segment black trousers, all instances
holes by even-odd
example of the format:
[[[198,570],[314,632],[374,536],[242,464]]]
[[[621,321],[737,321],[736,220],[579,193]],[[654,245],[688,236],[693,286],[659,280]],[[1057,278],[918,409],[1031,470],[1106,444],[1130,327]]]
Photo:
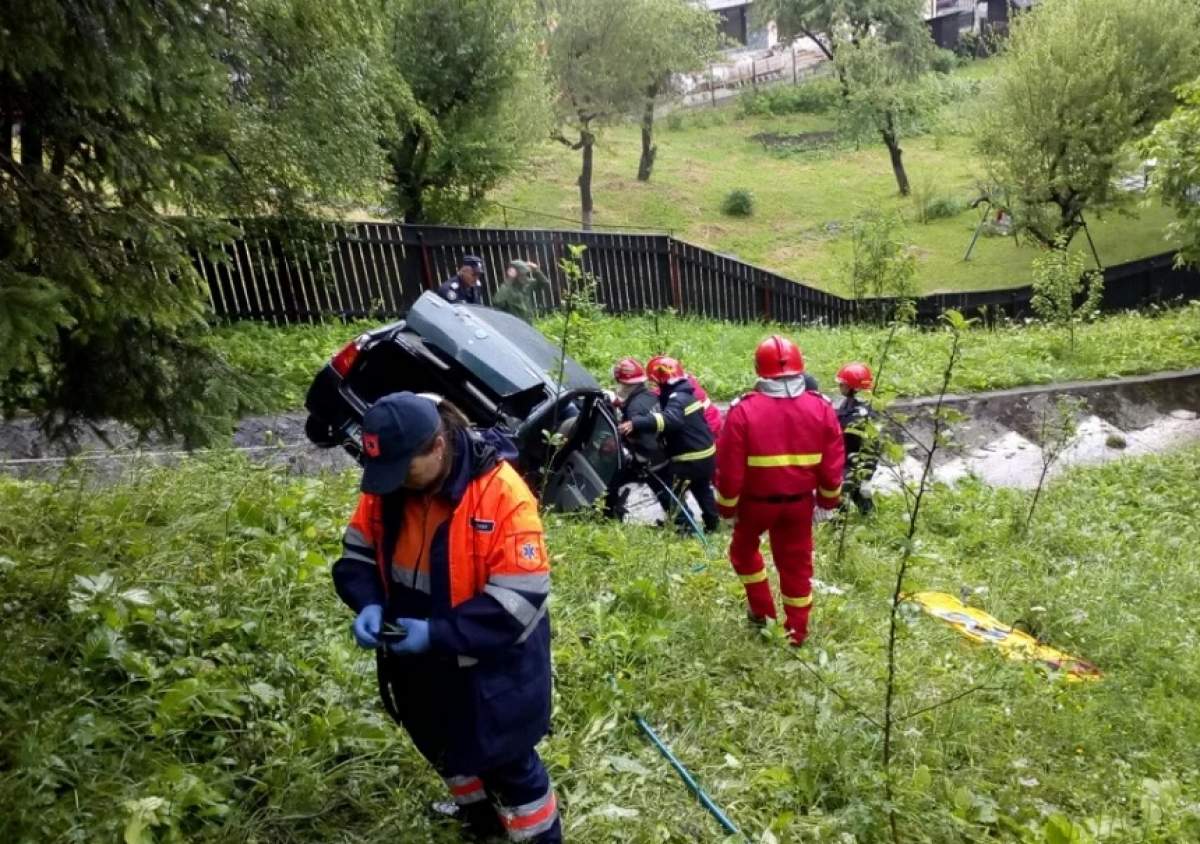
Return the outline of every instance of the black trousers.
[[[695,498],[701,512],[705,531],[713,532],[719,527],[720,518],[716,503],[712,480],[715,469],[715,458],[709,457],[701,460],[691,461],[677,461],[672,464],[673,474],[673,492],[685,507],[684,496],[689,490]],[[690,530],[690,524],[686,514],[680,509],[680,505],[672,502],[676,512],[676,525],[681,530]]]

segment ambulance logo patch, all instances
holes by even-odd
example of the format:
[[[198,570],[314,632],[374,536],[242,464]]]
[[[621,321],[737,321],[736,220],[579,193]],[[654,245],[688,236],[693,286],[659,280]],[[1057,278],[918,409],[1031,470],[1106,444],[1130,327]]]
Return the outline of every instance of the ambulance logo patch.
[[[369,457],[374,458],[378,458],[381,453],[380,444],[378,434],[372,433],[364,433],[363,438],[363,444],[364,450]]]
[[[521,547],[521,556],[527,561],[531,562],[535,560],[537,555],[537,550],[535,544],[528,542]]]

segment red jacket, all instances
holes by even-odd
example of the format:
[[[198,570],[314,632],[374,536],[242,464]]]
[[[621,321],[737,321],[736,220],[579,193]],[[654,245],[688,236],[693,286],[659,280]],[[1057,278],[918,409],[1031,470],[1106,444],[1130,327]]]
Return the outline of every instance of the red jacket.
[[[695,399],[701,402],[703,409],[705,421],[715,440],[720,436],[722,425],[722,416],[720,410],[710,399],[707,393],[694,376],[689,373],[685,375],[692,388]]]
[[[839,505],[845,457],[842,433],[834,409],[820,394],[799,390],[799,385],[765,382],[763,387],[734,402],[726,416],[717,451],[716,497],[721,514],[727,518],[735,515],[739,503],[779,499],[792,499],[816,493],[816,503],[827,510]]]

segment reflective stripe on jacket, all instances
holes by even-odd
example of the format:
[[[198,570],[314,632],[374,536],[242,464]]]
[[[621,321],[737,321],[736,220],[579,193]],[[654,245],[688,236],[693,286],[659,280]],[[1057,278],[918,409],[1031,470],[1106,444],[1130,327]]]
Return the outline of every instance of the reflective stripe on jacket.
[[[661,435],[666,454],[673,462],[685,462],[701,460],[713,456],[716,450],[714,441],[703,414],[703,403],[696,398],[686,379],[680,379],[663,387],[659,396],[659,409],[647,415],[634,417],[632,421],[636,433],[656,432]]]
[[[740,502],[748,498],[761,500],[816,494],[816,504],[826,508],[836,507],[839,502],[845,457],[842,434],[835,412],[824,397],[801,389],[793,394],[767,395],[761,392],[750,393],[734,403],[727,414],[718,448],[716,485],[717,503],[724,516],[732,516]]]
[[[431,532],[428,542],[403,535],[408,524],[391,525],[397,539],[389,567],[382,551],[389,518],[411,519],[428,508],[414,508],[403,492],[387,497],[363,494],[345,535],[343,555],[333,567],[337,593],[355,612],[372,603],[384,604],[386,618],[418,617],[430,620],[431,653],[423,657],[386,659],[391,683],[439,700],[438,707],[402,709],[402,721],[423,752],[443,757],[441,764],[464,771],[484,770],[534,746],[549,728],[550,678],[548,599],[550,584],[549,561],[535,498],[518,474],[486,441],[462,434],[455,447],[455,463],[439,497],[446,504],[441,519],[422,523],[420,533]]]

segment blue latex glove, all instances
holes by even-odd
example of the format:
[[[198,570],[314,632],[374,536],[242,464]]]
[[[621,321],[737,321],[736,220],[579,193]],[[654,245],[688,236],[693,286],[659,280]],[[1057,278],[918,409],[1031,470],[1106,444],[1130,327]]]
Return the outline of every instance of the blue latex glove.
[[[378,637],[382,629],[383,615],[383,609],[381,605],[373,604],[365,607],[361,610],[352,625],[352,632],[356,642],[360,648],[371,649],[378,648],[381,644]]]
[[[429,622],[423,619],[405,618],[399,618],[396,623],[407,631],[406,637],[398,642],[390,642],[386,645],[392,653],[410,655],[427,653],[431,647]]]

